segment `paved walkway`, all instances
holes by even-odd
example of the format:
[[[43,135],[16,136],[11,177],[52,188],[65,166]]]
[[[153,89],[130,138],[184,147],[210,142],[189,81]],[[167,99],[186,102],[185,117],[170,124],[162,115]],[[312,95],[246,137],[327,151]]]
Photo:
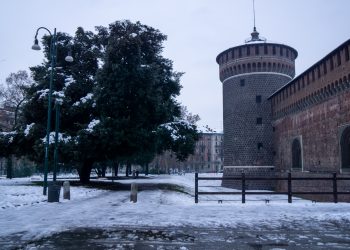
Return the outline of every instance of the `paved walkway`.
[[[189,227],[183,228],[179,227],[167,228],[144,227],[132,228],[109,228],[105,229],[87,228],[80,228],[56,234],[52,236],[35,241],[18,242],[14,244],[20,238],[15,235],[6,238],[0,239],[0,249],[113,249],[134,249],[138,250],[157,249],[181,249],[179,250],[192,249],[198,250],[207,249],[221,250],[232,249],[246,249],[259,250],[272,249],[276,250],[285,249],[350,249],[350,226],[327,223],[323,225],[324,230],[320,231],[319,224],[317,228],[309,227],[306,221],[304,226],[299,224],[289,225],[284,225],[277,229],[271,229],[267,227],[257,228],[242,227],[232,228],[203,228]]]

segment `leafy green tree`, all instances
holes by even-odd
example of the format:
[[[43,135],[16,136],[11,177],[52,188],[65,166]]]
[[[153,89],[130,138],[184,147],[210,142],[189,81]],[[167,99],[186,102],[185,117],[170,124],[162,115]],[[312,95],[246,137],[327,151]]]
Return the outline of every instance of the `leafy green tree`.
[[[162,56],[162,44],[167,37],[157,30],[137,22],[124,21],[112,23],[108,28],[100,26],[95,34],[78,27],[74,37],[64,33],[58,33],[57,64],[55,71],[54,89],[53,94],[55,105],[60,105],[59,161],[63,164],[77,167],[81,182],[87,183],[94,164],[112,161],[114,165],[125,164],[130,168],[131,164],[146,164],[151,161],[155,154],[170,149],[174,151],[179,159],[185,159],[193,150],[197,134],[195,124],[182,119],[180,104],[175,99],[181,91],[180,78],[182,74],[173,71],[172,62]],[[20,123],[12,139],[8,135],[0,136],[0,145],[19,155],[26,155],[35,162],[43,162],[48,102],[48,94],[50,71],[49,51],[50,37],[45,36],[43,40],[45,59],[42,64],[31,68],[33,82],[25,91],[26,100],[22,109]],[[70,48],[75,61],[69,64],[63,59]],[[50,143],[54,141],[54,129],[52,126],[50,136]],[[54,124],[54,114],[50,124]]]
[[[93,88],[95,84],[95,75],[98,68],[98,60],[100,53],[100,47],[97,42],[96,36],[93,32],[86,31],[82,28],[77,28],[74,38],[64,33],[58,33],[57,64],[55,71],[53,97],[55,105],[60,105],[60,128],[59,141],[60,145],[59,150],[60,162],[74,166],[78,169],[82,182],[87,174],[84,172],[84,168],[90,168],[96,159],[101,156],[96,138],[89,128],[90,123],[94,120],[95,113],[95,103],[93,97]],[[23,113],[22,126],[19,128],[18,135],[19,146],[17,152],[18,155],[24,154],[29,156],[31,160],[38,162],[42,162],[44,158],[44,146],[46,130],[50,69],[49,54],[49,49],[50,37],[43,37],[44,52],[46,60],[41,65],[31,68],[34,83],[28,88],[26,93],[27,101],[23,107]],[[64,59],[69,49],[71,49],[74,59],[73,63],[68,63]],[[54,133],[54,126],[52,126],[50,135],[50,143],[53,143]],[[52,115],[52,119],[51,124],[55,124],[55,115]],[[54,155],[51,151],[50,155]]]
[[[166,37],[157,30],[137,22],[123,21],[111,24],[108,29],[104,28],[103,31],[106,45],[103,65],[97,76],[97,87],[95,93],[97,108],[100,118],[99,133],[105,145],[105,151],[110,159],[118,158],[128,166],[132,163],[145,163],[150,162],[155,154],[169,148],[173,149],[180,159],[185,158],[193,149],[196,138],[196,127],[180,121],[181,115],[181,106],[175,99],[180,93],[181,86],[180,81],[181,73],[174,72],[172,62],[162,56],[162,45]],[[171,133],[168,129],[175,130],[184,135],[190,136],[192,138],[178,137],[171,137]],[[168,126],[161,126],[169,123],[173,123]]]

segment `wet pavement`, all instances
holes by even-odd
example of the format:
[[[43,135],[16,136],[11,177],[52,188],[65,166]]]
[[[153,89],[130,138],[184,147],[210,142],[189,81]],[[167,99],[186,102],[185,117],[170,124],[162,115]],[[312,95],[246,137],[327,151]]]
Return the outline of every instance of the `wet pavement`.
[[[168,249],[177,249],[181,250],[192,249],[198,250],[207,249],[223,250],[230,249],[245,249],[260,250],[271,249],[275,250],[288,249],[350,249],[350,225],[347,220],[342,223],[338,221],[330,221],[315,224],[311,221],[306,221],[303,223],[299,222],[292,225],[284,225],[277,227],[267,225],[257,226],[246,226],[242,225],[235,228],[208,228],[186,227],[168,227],[166,228],[144,227],[135,228],[123,227],[103,229],[99,228],[79,228],[55,234],[49,237],[33,241],[21,239],[21,234],[12,235],[5,238],[0,238],[0,249],[114,249],[129,249],[142,250],[155,249],[159,250]]]

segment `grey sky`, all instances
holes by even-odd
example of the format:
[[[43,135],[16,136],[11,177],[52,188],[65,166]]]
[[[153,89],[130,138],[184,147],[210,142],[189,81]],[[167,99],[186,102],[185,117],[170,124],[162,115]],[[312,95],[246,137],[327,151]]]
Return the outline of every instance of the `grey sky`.
[[[187,73],[182,78],[183,87],[179,101],[186,105],[191,112],[199,114],[201,118],[201,125],[207,124],[213,128],[222,129],[222,87],[218,77],[218,66],[215,61],[217,54],[228,48],[242,44],[250,35],[253,25],[252,0],[66,0],[3,0],[0,4],[0,82],[4,82],[9,73],[18,71],[40,63],[43,59],[42,53],[30,49],[36,29],[40,26],[44,26],[52,30],[56,27],[58,31],[73,34],[78,26],[82,26],[87,30],[93,30],[94,26],[101,25],[105,26],[117,20],[126,19],[133,21],[140,21],[145,24],[155,27],[168,36],[168,40],[165,44],[164,55],[174,61],[174,70]],[[270,41],[286,44],[295,48],[299,53],[296,63],[297,74],[299,74],[325,55],[350,37],[349,18],[350,0],[255,0],[256,10],[256,25],[259,32]]]

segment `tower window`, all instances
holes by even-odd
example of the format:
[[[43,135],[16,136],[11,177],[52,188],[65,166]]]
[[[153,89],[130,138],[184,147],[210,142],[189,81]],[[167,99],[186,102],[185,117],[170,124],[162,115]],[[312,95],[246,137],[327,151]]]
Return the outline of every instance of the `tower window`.
[[[258,150],[261,150],[263,147],[263,143],[259,142],[257,145]]]
[[[257,126],[258,125],[261,125],[262,123],[262,118],[260,117],[258,117],[256,121]]]
[[[256,103],[261,103],[262,102],[262,98],[261,95],[257,95],[256,98]]]
[[[241,79],[240,82],[240,86],[243,86],[241,87],[245,86],[245,79]]]

